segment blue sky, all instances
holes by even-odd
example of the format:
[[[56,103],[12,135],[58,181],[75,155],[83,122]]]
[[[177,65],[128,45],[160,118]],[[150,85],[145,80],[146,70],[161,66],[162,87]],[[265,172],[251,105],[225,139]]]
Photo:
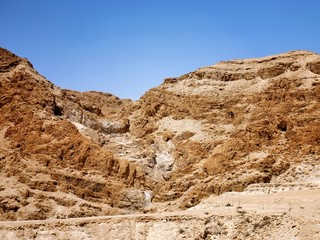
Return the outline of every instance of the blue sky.
[[[179,0],[53,0],[0,0],[0,46],[6,48],[20,56],[28,58],[39,72],[52,82],[61,87],[81,91],[97,90],[114,94],[122,98],[138,99],[145,91],[162,83],[164,78],[179,76],[203,66],[211,65],[222,60],[265,56],[293,50],[308,50],[320,53],[320,0]]]

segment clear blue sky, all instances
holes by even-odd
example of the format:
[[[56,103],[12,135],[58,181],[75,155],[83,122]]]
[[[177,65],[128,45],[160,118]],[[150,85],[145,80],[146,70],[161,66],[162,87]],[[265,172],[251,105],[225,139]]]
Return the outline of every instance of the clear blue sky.
[[[81,91],[95,90],[112,93],[122,98],[138,99],[145,91],[162,83],[164,78],[178,76],[204,66],[211,65],[221,60],[255,57],[302,49],[320,53],[320,0],[160,0],[28,0],[0,0],[0,46],[8,49],[22,57],[28,58],[37,70],[49,80],[61,87]]]

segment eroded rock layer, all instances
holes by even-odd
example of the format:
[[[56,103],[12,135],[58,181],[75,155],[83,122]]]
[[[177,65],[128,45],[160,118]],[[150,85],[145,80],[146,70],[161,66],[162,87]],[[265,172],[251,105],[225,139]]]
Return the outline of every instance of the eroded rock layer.
[[[118,98],[112,95],[98,92],[77,92],[56,87],[33,69],[31,63],[1,48],[0,55],[0,215],[1,220],[61,218],[117,214],[136,212],[170,211],[189,208],[196,205],[207,197],[231,191],[242,191],[252,183],[281,183],[303,181],[319,181],[320,129],[320,56],[312,52],[296,51],[259,59],[233,60],[202,68],[179,77],[166,79],[163,84],[149,91],[136,102]]]

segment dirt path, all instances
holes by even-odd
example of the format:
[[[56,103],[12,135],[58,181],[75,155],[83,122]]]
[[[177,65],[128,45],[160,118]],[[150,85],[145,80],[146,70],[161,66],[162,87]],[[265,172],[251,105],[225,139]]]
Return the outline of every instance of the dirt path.
[[[184,211],[167,212],[147,214],[138,214],[90,217],[79,218],[18,221],[6,221],[0,222],[0,239],[10,240],[23,239],[84,239],[145,239],[149,240],[156,239],[217,239],[320,239],[320,190],[315,186],[298,190],[292,190],[283,186],[273,185],[261,185],[241,193],[226,193],[216,197],[211,197],[194,207]],[[271,188],[266,191],[260,188]],[[297,187],[297,183],[291,186]]]
[[[201,216],[208,215],[208,213],[218,215],[233,215],[239,212],[244,211],[257,214],[275,214],[290,213],[290,215],[320,218],[320,189],[307,189],[288,191],[283,191],[271,193],[261,193],[252,191],[249,189],[251,191],[225,193],[219,196],[214,196],[207,199],[198,205],[185,211],[163,212],[158,213],[136,214],[123,215],[101,216],[76,218],[60,219],[33,220],[15,221],[0,221],[0,226],[14,226],[35,224],[56,223],[66,223],[92,221],[114,219],[120,219],[149,218],[158,218],[180,216]],[[283,188],[283,184],[278,188]]]

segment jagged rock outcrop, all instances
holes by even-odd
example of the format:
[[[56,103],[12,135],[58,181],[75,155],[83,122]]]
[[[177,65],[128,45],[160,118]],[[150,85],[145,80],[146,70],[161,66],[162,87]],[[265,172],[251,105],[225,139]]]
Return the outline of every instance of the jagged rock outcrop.
[[[319,55],[305,51],[296,51],[259,59],[237,60],[222,62],[209,67],[202,68],[177,78],[168,79],[160,86],[147,92],[138,102],[139,109],[132,114],[130,128],[131,132],[138,137],[158,139],[167,132],[171,133],[170,139],[166,139],[168,146],[172,145],[169,152],[173,160],[170,177],[166,176],[166,181],[155,189],[155,201],[170,201],[170,208],[174,205],[172,201],[176,200],[179,207],[189,207],[196,204],[205,196],[212,194],[220,194],[227,191],[241,191],[251,183],[269,182],[290,169],[306,161],[310,164],[318,164],[320,151],[319,144],[320,134],[319,109],[320,77],[317,72],[319,59]],[[164,140],[156,140],[155,144]]]
[[[99,134],[104,131],[100,118],[107,121],[124,117],[116,113],[126,114],[120,108],[131,104],[130,100],[121,100],[109,94],[90,92],[82,94],[58,88],[36,72],[28,61],[20,58],[4,49],[0,49],[1,76],[0,105],[1,145],[0,149],[1,159],[0,167],[2,179],[13,183],[7,185],[3,184],[0,198],[1,214],[1,219],[46,218],[50,216],[58,216],[56,211],[64,197],[69,193],[73,194],[73,198],[78,197],[78,203],[87,205],[88,210],[76,210],[61,216],[88,215],[107,214],[121,211],[110,207],[118,205],[119,194],[131,187],[142,188],[144,180],[144,175],[139,166],[124,160],[117,159],[112,152],[101,147]],[[57,192],[60,197],[51,199],[52,204],[43,201],[53,192]],[[92,128],[92,133],[86,136],[81,133],[81,129]],[[11,186],[16,184],[20,187],[14,191],[10,191]],[[92,203],[101,203],[102,207],[97,207]],[[42,214],[34,215],[38,211]],[[107,208],[104,212],[101,208]]]
[[[298,175],[297,170],[301,166],[318,166],[320,151],[320,72],[319,68],[320,56],[312,52],[296,51],[258,59],[233,60],[202,68],[179,77],[166,79],[163,84],[149,91],[136,102],[120,99],[110,94],[95,92],[82,93],[58,88],[34,70],[30,62],[0,48],[0,167],[0,209],[1,219],[42,219],[52,217],[60,218],[112,214],[139,211],[160,211],[190,208],[209,196],[231,191],[242,191],[252,183],[288,182],[319,177],[312,169]]]

